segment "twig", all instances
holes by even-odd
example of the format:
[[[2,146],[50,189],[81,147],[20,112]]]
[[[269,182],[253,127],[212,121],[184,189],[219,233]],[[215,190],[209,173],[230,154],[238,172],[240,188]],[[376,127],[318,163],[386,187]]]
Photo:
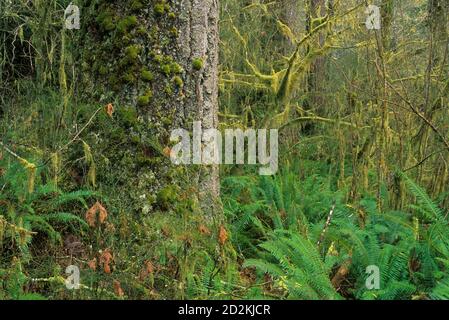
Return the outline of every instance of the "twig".
[[[321,233],[320,238],[317,243],[317,246],[321,246],[320,245],[324,239],[325,233],[326,233],[329,226],[330,226],[331,222],[334,212],[336,205],[335,201],[328,215],[327,220],[323,229]]]

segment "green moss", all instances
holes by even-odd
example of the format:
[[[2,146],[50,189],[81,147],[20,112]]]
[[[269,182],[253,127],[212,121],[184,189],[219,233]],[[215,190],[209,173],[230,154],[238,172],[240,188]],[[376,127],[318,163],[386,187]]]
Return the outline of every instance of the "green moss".
[[[125,48],[125,52],[127,59],[128,62],[133,61],[134,61],[138,58],[139,54],[141,51],[141,46],[139,45],[132,45]]]
[[[122,77],[123,81],[129,83],[135,83],[137,79],[136,79],[135,75],[131,72],[129,72],[125,73]]]
[[[175,37],[179,36],[178,35],[178,31],[176,27],[172,27],[170,30],[171,35]]]
[[[118,119],[120,119],[126,127],[132,127],[136,125],[138,121],[138,118],[136,109],[132,107],[126,107],[122,108],[118,108],[117,113]]]
[[[164,74],[168,76],[169,75],[170,75],[172,71],[171,66],[170,64],[165,64],[161,65],[161,70]]]
[[[116,75],[115,74],[111,74],[108,79],[109,83],[109,84],[114,85],[116,85],[118,83],[118,79]]]
[[[145,106],[149,105],[150,101],[150,97],[146,96],[140,96],[137,101],[138,106]]]
[[[116,25],[116,18],[113,13],[107,10],[103,10],[97,17],[96,20],[97,22],[103,30],[108,31],[114,30]]]
[[[127,45],[131,42],[131,38],[128,35],[124,35],[121,39],[122,40],[117,42],[118,46],[116,47],[121,48],[125,45]]]
[[[170,68],[172,73],[175,74],[179,74],[183,72],[183,69],[178,63],[174,62],[172,64],[171,62]]]
[[[158,3],[154,5],[154,10],[155,14],[161,16],[159,15],[163,15],[165,11],[165,7],[163,3]]]
[[[174,76],[172,80],[178,87],[182,87],[183,85],[183,81],[181,77],[177,76],[175,76],[175,78]]]
[[[176,14],[174,12],[170,12],[168,15],[169,18],[171,19],[175,19],[176,18]]]
[[[134,11],[142,9],[145,6],[141,3],[142,2],[138,0],[134,0],[131,4],[131,10],[135,10]]]
[[[141,35],[145,35],[147,32],[146,28],[142,26],[141,26],[137,29],[136,33],[137,31],[137,34]]]
[[[145,106],[149,105],[149,104],[151,100],[153,95],[151,90],[149,88],[142,97],[141,95],[137,100],[138,107],[139,106]]]
[[[141,142],[141,141],[140,137],[136,135],[132,135],[130,139],[132,143],[137,144],[135,145],[139,145]]]
[[[173,124],[173,119],[172,119],[168,117],[162,117],[161,121],[164,125],[168,126]]]
[[[152,81],[154,78],[154,76],[152,72],[146,69],[142,69],[141,74],[141,78],[145,81]]]
[[[155,62],[161,64],[163,60],[163,56],[158,54],[155,54],[153,59],[154,59]]]
[[[129,16],[120,20],[117,25],[117,30],[122,33],[125,33],[129,31],[137,25],[137,17],[135,16]]]
[[[201,70],[203,68],[203,64],[204,64],[202,59],[200,58],[195,58],[192,63],[192,66],[194,70]]]
[[[157,197],[157,202],[159,206],[166,209],[170,207],[172,205],[177,201],[178,197],[175,186],[171,185],[163,188],[158,192]]]
[[[164,90],[165,92],[168,96],[172,96],[173,94],[173,90],[170,84],[167,84]]]
[[[102,26],[104,30],[109,31],[111,31],[115,29],[115,24],[113,20],[111,19],[113,18],[109,18],[105,19],[101,25]]]

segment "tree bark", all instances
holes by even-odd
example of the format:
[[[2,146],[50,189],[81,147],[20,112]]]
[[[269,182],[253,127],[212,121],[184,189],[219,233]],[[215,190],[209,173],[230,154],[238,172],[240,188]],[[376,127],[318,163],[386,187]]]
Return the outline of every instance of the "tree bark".
[[[170,135],[173,129],[183,128],[192,133],[192,122],[201,121],[203,129],[216,128],[218,123],[218,0],[124,0],[118,1],[86,0],[82,11],[83,75],[81,81],[84,92],[104,103],[115,101],[119,108],[115,113],[119,121],[129,122],[130,114],[135,114],[131,122],[126,124],[122,155],[108,155],[117,160],[124,154],[130,154],[130,163],[122,164],[121,170],[127,173],[129,192],[134,201],[143,205],[139,199],[145,195],[157,195],[168,188],[175,189],[178,195],[188,186],[187,196],[197,198],[206,216],[211,216],[219,210],[219,183],[217,166],[193,166],[181,167],[173,165],[169,159]],[[163,207],[157,197],[151,207]]]
[[[394,4],[393,0],[384,0],[382,2],[381,11],[382,27],[381,29],[383,46],[384,50],[388,50],[393,47],[393,39],[392,34],[393,30],[392,30],[394,14]]]
[[[191,113],[197,121],[201,121],[203,129],[218,128],[218,42],[219,38],[218,27],[218,0],[181,0],[181,9],[180,34],[178,41],[178,45],[180,49],[179,58],[187,70],[188,74],[195,75],[195,71],[191,62],[199,59],[205,62],[201,71],[197,76],[187,77],[187,89],[193,93],[184,103],[184,112]],[[210,213],[219,210],[218,202],[219,194],[219,178],[217,165],[201,168],[198,176],[199,196],[201,206],[205,212]]]
[[[310,95],[310,100],[311,106],[308,107],[311,109],[320,110],[323,106],[325,100],[323,96],[323,86],[325,78],[325,64],[326,60],[324,56],[320,56],[315,59],[311,65],[308,80],[308,87]],[[325,0],[309,0],[309,11],[308,16],[307,31],[310,32],[312,28],[312,20],[324,16],[326,13],[326,5]],[[318,38],[317,46],[322,47],[325,41],[325,34],[321,31]]]
[[[283,0],[279,2],[281,9],[281,18],[284,23],[288,26],[295,35],[298,35],[300,32],[300,7],[299,0]],[[286,46],[286,52],[289,53],[295,47],[293,43],[289,42]]]

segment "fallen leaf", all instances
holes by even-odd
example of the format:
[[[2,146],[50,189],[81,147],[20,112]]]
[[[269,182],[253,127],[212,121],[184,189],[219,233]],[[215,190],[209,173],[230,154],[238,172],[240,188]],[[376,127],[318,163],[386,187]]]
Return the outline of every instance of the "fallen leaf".
[[[123,297],[124,296],[124,292],[119,281],[115,280],[113,282],[114,290],[115,294],[120,297]]]
[[[209,229],[203,224],[200,224],[199,227],[199,232],[204,235],[210,235],[211,233]]]
[[[95,258],[93,259],[88,261],[88,266],[91,270],[96,271],[97,265],[97,259]]]
[[[97,212],[99,212],[98,219],[99,223],[102,224],[104,223],[108,215],[107,211],[98,201],[88,210],[87,211],[85,216],[87,223],[88,221],[89,226],[94,227],[96,226],[97,214]]]
[[[146,261],[144,264],[144,266],[141,271],[140,274],[140,280],[144,281],[148,276],[149,275],[154,273],[154,266],[150,261]]]
[[[103,269],[105,273],[111,273],[111,269],[110,264],[112,263],[113,257],[112,253],[111,253],[110,249],[107,249],[101,253],[100,260],[100,264],[104,265],[103,266]]]
[[[107,211],[99,202],[98,204],[99,216],[99,220],[100,224],[104,223],[104,222],[106,219],[108,215]]]
[[[171,155],[171,148],[167,147],[166,146],[163,150],[163,154],[167,157],[170,157]]]
[[[106,109],[106,113],[112,118],[114,110],[114,108],[112,104],[110,103],[104,108]]]
[[[219,234],[218,236],[219,242],[222,246],[227,241],[228,237],[228,233],[226,229],[222,226],[220,226]]]
[[[146,271],[150,274],[152,274],[154,271],[154,265],[150,262],[152,261],[146,261]]]

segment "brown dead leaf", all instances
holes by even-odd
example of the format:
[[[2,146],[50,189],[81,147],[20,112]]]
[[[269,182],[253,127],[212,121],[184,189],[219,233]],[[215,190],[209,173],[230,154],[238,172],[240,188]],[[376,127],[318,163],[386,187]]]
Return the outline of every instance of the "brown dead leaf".
[[[94,227],[96,226],[97,216],[97,212],[99,213],[98,216],[98,221],[101,225],[102,224],[104,223],[108,215],[107,211],[98,201],[88,210],[87,211],[85,216],[87,223],[88,221],[89,226]]]
[[[106,104],[105,110],[106,108],[106,113],[112,118],[114,112],[114,108],[112,104],[110,102],[107,106]]]
[[[148,276],[149,275],[154,273],[154,269],[155,269],[153,264],[149,261],[145,261],[144,266],[141,271],[140,274],[140,280],[144,281]]]
[[[349,273],[351,264],[352,264],[352,260],[350,257],[348,260],[344,261],[332,279],[331,282],[334,288],[338,291],[339,291],[342,284],[346,278]]]
[[[222,246],[227,241],[228,237],[228,233],[224,226],[220,226],[218,238],[219,240],[219,242]]]
[[[104,223],[104,222],[106,219],[108,215],[107,211],[101,204],[97,202],[98,204],[99,216],[99,220],[100,224]]]
[[[96,271],[97,265],[97,259],[95,258],[93,259],[88,261],[88,266],[91,270]]]
[[[110,249],[107,249],[101,253],[100,260],[99,259],[101,265],[103,265],[103,269],[105,273],[111,273],[111,268],[110,264],[112,263],[113,257],[112,253],[111,253]]]
[[[203,224],[200,224],[199,227],[199,232],[204,235],[210,235],[211,233],[209,229]]]
[[[167,147],[166,146],[163,150],[163,154],[167,157],[170,157],[171,155],[171,148]]]
[[[154,266],[151,261],[146,261],[145,265],[146,267],[146,271],[150,274],[154,273]]]
[[[120,297],[123,297],[124,296],[124,292],[119,281],[118,280],[114,280],[113,282],[114,290],[115,294]]]

